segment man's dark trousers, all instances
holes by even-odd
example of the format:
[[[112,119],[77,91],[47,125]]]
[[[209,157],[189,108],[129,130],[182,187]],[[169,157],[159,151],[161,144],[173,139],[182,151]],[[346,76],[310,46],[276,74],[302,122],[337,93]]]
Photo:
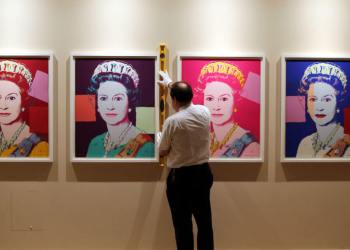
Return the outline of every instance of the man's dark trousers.
[[[192,226],[192,214],[194,217],[198,228],[197,243],[198,250],[213,250],[214,248],[210,198],[210,190],[213,183],[213,177],[208,163],[171,169],[167,179],[167,196],[172,216],[176,239],[177,249],[180,250],[194,250],[194,244]]]

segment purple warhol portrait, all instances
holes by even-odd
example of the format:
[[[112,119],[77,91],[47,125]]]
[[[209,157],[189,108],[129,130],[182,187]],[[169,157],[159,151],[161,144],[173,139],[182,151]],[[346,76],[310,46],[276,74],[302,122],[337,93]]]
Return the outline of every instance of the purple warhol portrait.
[[[154,149],[154,138],[155,124],[154,117],[155,95],[155,58],[123,58],[119,57],[115,58],[85,58],[75,58],[75,157],[89,157],[100,158],[104,157],[113,158],[152,158],[155,156]]]

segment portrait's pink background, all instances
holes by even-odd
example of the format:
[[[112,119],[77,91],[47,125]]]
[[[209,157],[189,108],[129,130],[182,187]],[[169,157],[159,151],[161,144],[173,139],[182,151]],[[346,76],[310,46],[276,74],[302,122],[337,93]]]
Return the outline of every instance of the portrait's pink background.
[[[211,62],[221,61],[232,64],[239,68],[244,75],[246,82],[240,93],[239,98],[235,100],[235,107],[238,111],[234,113],[234,120],[243,128],[250,131],[259,143],[260,141],[260,92],[261,94],[260,77],[261,74],[260,69],[260,60],[253,59],[251,60],[243,59],[245,60],[209,59],[186,58],[181,60],[181,69],[182,71],[181,80],[187,81],[192,87],[194,90],[198,85],[198,77],[203,66]],[[195,104],[203,104],[202,99],[194,97],[193,102]]]

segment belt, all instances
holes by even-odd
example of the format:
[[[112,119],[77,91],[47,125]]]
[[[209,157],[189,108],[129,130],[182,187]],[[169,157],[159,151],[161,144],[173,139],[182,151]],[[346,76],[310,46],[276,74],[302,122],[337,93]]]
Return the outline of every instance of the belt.
[[[179,172],[195,171],[193,170],[198,169],[209,168],[209,166],[208,162],[207,162],[200,164],[196,165],[184,166],[177,168],[171,168],[170,172],[174,172],[172,173]]]

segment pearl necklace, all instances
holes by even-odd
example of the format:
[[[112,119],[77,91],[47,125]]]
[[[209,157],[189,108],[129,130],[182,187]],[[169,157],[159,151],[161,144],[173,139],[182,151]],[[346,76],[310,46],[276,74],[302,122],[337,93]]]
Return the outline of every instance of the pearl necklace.
[[[320,139],[320,136],[318,132],[312,137],[312,147],[314,151],[314,157],[316,156],[318,152],[322,149],[322,150],[326,149],[326,148],[333,139],[337,132],[340,127],[340,126],[339,122],[336,126],[330,133],[327,137],[325,141],[323,143]]]
[[[210,149],[211,151],[211,155],[213,155],[217,150],[222,148],[228,141],[236,129],[237,129],[238,125],[237,123],[234,123],[230,130],[227,133],[222,141],[220,142],[217,140],[214,133],[212,133],[212,141]]]
[[[20,126],[14,133],[8,142],[7,140],[6,142],[4,135],[2,131],[1,130],[0,137],[0,153],[1,153],[5,150],[9,148],[10,146],[14,145],[15,142],[18,138],[21,133],[24,129],[26,125],[26,123],[25,122],[20,125]]]
[[[108,153],[113,150],[119,146],[120,146],[120,144],[125,138],[129,131],[132,126],[132,125],[131,121],[128,125],[122,132],[119,136],[116,142],[113,142],[112,140],[109,132],[106,133],[104,140],[104,150],[105,152],[104,157],[107,157]]]

